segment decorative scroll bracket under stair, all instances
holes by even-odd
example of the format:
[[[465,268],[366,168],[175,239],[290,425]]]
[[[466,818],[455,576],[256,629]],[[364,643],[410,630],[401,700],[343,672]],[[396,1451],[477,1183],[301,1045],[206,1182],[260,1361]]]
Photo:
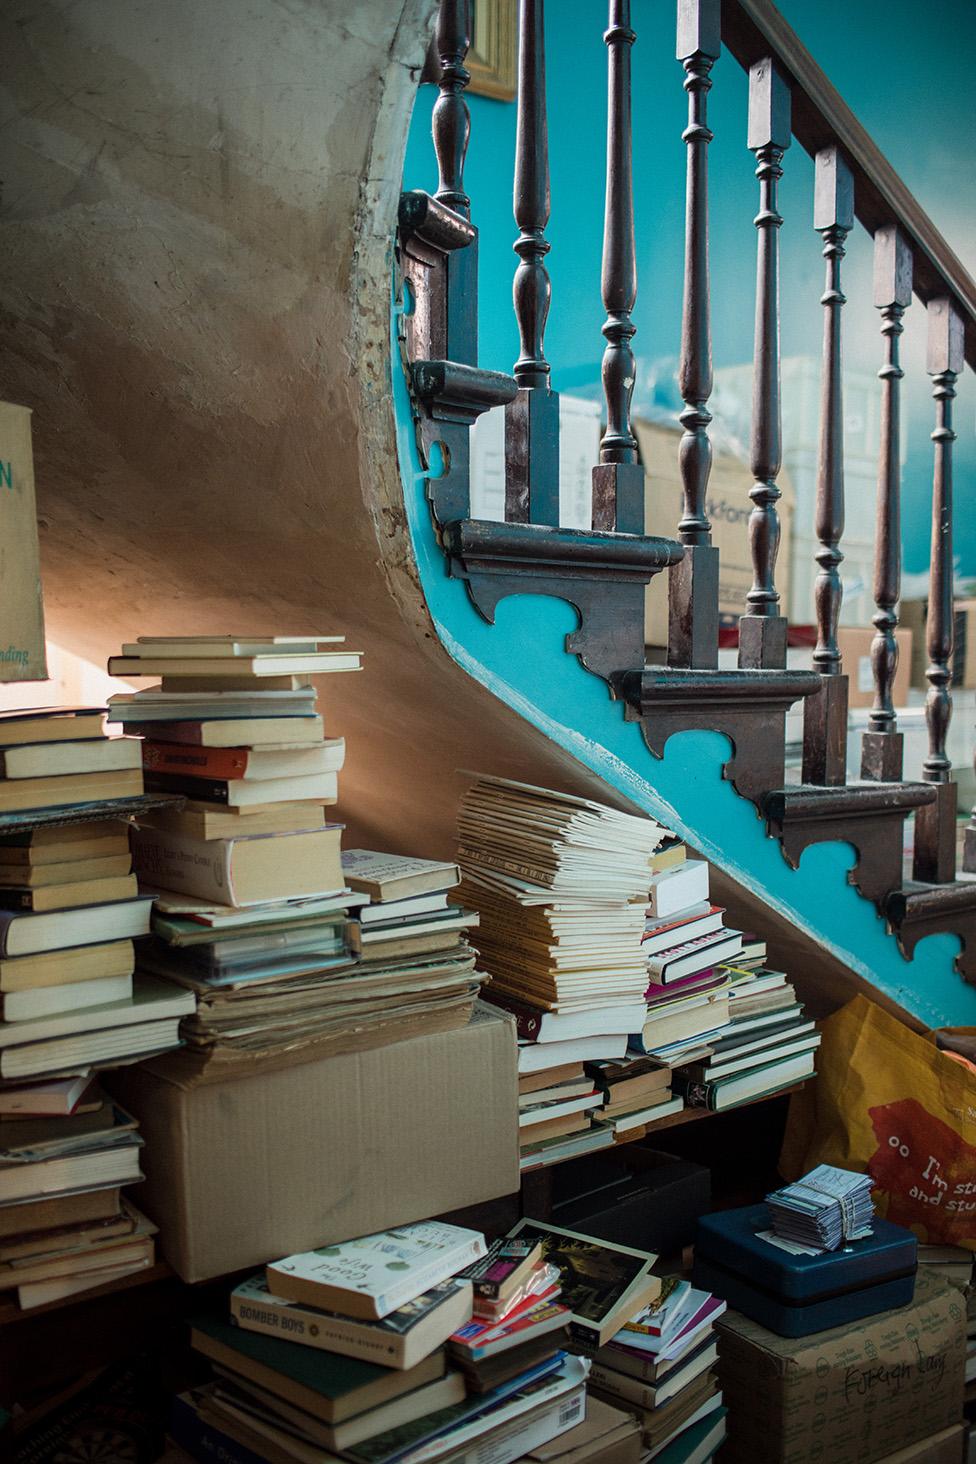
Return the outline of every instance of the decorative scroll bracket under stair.
[[[885,902],[884,912],[889,929],[895,933],[899,947],[906,959],[912,959],[917,943],[930,935],[950,932],[958,935],[962,942],[962,948],[955,962],[956,970],[967,983],[976,985],[976,881],[957,881],[951,884],[927,884],[907,881],[902,888],[894,891]]]
[[[683,546],[666,539],[608,532],[559,528],[542,525],[465,519],[445,525],[442,536],[445,549],[451,557],[451,575],[466,580],[471,601],[487,621],[493,624],[498,603],[509,595],[544,594],[564,599],[575,607],[580,617],[580,627],[566,638],[566,651],[577,655],[583,666],[606,681],[615,697],[623,674],[643,657],[643,608],[645,589],[653,576],[681,560]]]
[[[909,813],[934,801],[933,786],[922,783],[883,784],[868,782],[836,788],[807,784],[770,791],[762,802],[770,834],[779,838],[783,854],[792,868],[797,868],[803,851],[811,844],[826,841],[849,842],[858,852],[858,861],[847,877],[863,896],[881,907],[888,896],[902,884],[903,823]]]
[[[439,443],[444,460],[442,474],[427,478],[427,493],[438,525],[468,517],[470,503],[470,427],[481,413],[512,401],[518,389],[514,377],[445,360],[417,360],[410,369],[413,392],[424,408],[419,414],[419,436],[423,460],[430,467],[432,445]]]
[[[641,721],[645,743],[654,756],[662,759],[666,743],[672,735],[691,729],[712,730],[727,736],[733,744],[733,757],[724,765],[723,776],[732,783],[738,793],[758,805],[772,782],[785,779],[785,723],[787,711],[797,700],[819,691],[821,677],[813,671],[747,670],[722,671],[651,666],[625,677],[622,692],[628,704],[628,719]]]

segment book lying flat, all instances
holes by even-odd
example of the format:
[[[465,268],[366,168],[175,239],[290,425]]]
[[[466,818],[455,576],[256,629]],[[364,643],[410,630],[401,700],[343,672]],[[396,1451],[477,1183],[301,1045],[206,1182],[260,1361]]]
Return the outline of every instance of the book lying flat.
[[[20,745],[102,738],[105,715],[105,707],[54,707],[0,712],[0,746],[7,747]]]
[[[170,658],[214,656],[231,658],[275,654],[304,654],[316,652],[320,646],[343,645],[346,639],[344,635],[307,635],[239,636],[229,634],[223,635],[179,636],[139,636],[134,643],[123,644],[122,655],[139,657],[149,655]]]
[[[441,1346],[450,1335],[470,1320],[472,1311],[472,1289],[470,1283],[449,1278],[380,1320],[350,1318],[273,1295],[261,1274],[239,1285],[230,1296],[231,1319],[242,1329],[282,1338],[305,1346],[401,1370],[411,1369]]]
[[[137,796],[143,794],[143,776],[141,767],[126,770],[104,771],[47,777],[23,777],[0,783],[0,812],[8,813],[55,808]]]
[[[80,1033],[72,1036],[28,1043],[0,1050],[0,1078],[15,1078],[77,1070],[81,1066],[126,1062],[139,1056],[155,1054],[180,1045],[180,1018],[170,1018]]]
[[[213,720],[175,721],[158,723],[138,722],[139,735],[159,744],[165,743],[177,747],[197,747],[219,749],[253,748],[282,750],[320,743],[325,738],[322,717],[311,713],[301,717],[278,717],[274,716]]]
[[[37,954],[0,958],[0,993],[34,991],[43,987],[61,987],[94,979],[133,974],[135,959],[132,939],[121,939],[64,949],[41,952]]]
[[[68,984],[63,986],[51,986],[0,995],[0,1021],[5,1023],[29,1020],[106,1004],[129,1001],[132,995],[132,975],[124,974]]]
[[[218,779],[193,776],[189,774],[152,771],[145,774],[147,791],[187,795],[195,800],[233,807],[261,806],[281,801],[313,801],[336,802],[338,794],[337,773],[323,772],[305,776],[273,778],[255,782],[239,779]]]
[[[404,1226],[318,1250],[290,1256],[266,1266],[267,1286],[277,1295],[358,1317],[381,1318],[486,1253],[486,1242],[479,1232],[440,1222],[433,1221]]]
[[[118,902],[45,913],[0,911],[0,955],[5,957],[30,955],[84,945],[132,938],[149,933],[150,925],[151,899],[135,898]]]
[[[130,1142],[84,1153],[58,1157],[29,1164],[0,1166],[0,1205],[19,1200],[37,1198],[86,1187],[123,1185],[140,1179],[140,1154],[141,1140],[133,1133]]]
[[[196,1003],[193,994],[174,987],[172,983],[137,973],[134,982],[132,998],[73,1011],[55,1013],[45,1016],[0,1025],[0,1049],[46,1041],[79,1033],[186,1016],[195,1011]]]
[[[140,676],[220,677],[246,674],[258,678],[288,675],[319,675],[331,672],[357,670],[361,668],[361,651],[326,651],[298,654],[261,654],[249,656],[196,656],[188,647],[183,655],[163,656],[156,654],[147,646],[139,656],[113,656],[108,659],[108,675],[123,677]]]

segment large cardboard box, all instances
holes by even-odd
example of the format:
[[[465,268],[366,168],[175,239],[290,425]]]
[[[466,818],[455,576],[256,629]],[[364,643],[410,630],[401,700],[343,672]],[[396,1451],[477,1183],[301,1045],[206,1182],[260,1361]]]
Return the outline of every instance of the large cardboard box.
[[[26,407],[0,402],[0,585],[0,683],[47,679],[47,674],[31,437],[31,411]]]
[[[729,1413],[726,1464],[868,1464],[959,1423],[962,1415],[965,1359],[965,1302],[957,1290],[941,1279],[920,1271],[912,1305],[801,1339],[782,1338],[733,1311],[718,1321],[719,1375]]]
[[[134,1194],[137,1203],[160,1226],[160,1248],[169,1263],[185,1281],[200,1281],[292,1253],[432,1216],[519,1190],[516,1046],[514,1022],[478,1010],[467,1027],[365,1051],[262,1071],[220,1082],[185,1084],[180,1065],[165,1058],[113,1074],[112,1091],[140,1119],[146,1180]]]
[[[712,543],[720,550],[719,609],[723,616],[738,617],[746,611],[746,595],[752,583],[752,564],[747,525],[753,507],[749,494],[754,481],[748,463],[730,449],[715,445],[706,499],[706,511],[712,526]],[[683,508],[683,496],[678,454],[683,428],[673,424],[635,419],[634,426],[645,471],[645,534],[675,539]],[[794,495],[787,472],[779,474],[780,499],[777,508],[782,531],[776,569],[776,581],[784,611],[789,604]],[[668,575],[662,573],[651,582],[645,604],[645,644],[666,646],[668,634]]]
[[[874,682],[871,661],[871,647],[875,634],[874,627],[840,626],[837,631],[837,640],[849,686],[849,706],[853,708],[868,708],[874,704]],[[899,627],[895,633],[898,650],[898,662],[892,694],[893,705],[897,708],[906,706],[912,668],[913,634],[910,629]]]

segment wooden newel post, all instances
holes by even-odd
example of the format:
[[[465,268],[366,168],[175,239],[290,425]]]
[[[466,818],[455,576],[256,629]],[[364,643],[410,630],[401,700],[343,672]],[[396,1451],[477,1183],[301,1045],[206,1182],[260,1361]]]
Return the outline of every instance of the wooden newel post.
[[[877,610],[872,619],[876,630],[870,651],[875,694],[867,731],[862,735],[861,778],[876,781],[900,781],[903,768],[903,736],[898,730],[892,695],[898,660],[898,647],[895,635],[901,575],[900,452],[900,382],[904,374],[899,362],[899,338],[903,331],[902,317],[912,298],[913,256],[905,237],[894,224],[877,229],[874,241],[874,305],[883,313],[881,330],[885,343],[885,360],[878,373],[882,386],[873,592]]]
[[[636,38],[630,24],[630,0],[609,0],[609,25],[604,37],[608,50],[607,169],[601,295],[608,316],[602,330],[607,342],[603,357],[602,375],[607,411],[607,427],[601,442],[598,464],[592,471],[592,524],[595,529],[641,534],[644,530],[644,475],[631,425],[630,408],[634,384],[635,365],[631,342],[636,329],[631,318],[636,299],[637,283],[634,231],[631,102],[631,48]]]
[[[820,547],[815,555],[819,568],[814,589],[817,636],[812,662],[823,678],[820,691],[807,699],[804,710],[803,782],[836,787],[846,782],[846,754],[848,686],[837,641],[837,630],[842,594],[839,567],[844,557],[839,547],[844,525],[844,492],[841,312],[846,300],[841,287],[841,265],[846,237],[853,225],[854,188],[852,174],[838,147],[833,146],[820,150],[816,157],[814,228],[822,234],[827,284],[821,302],[824,308],[823,353],[815,528]]]
[[[544,234],[550,210],[544,35],[544,0],[520,0],[516,152],[514,184],[514,216],[520,232],[513,247],[519,258],[513,282],[513,301],[520,339],[520,354],[514,368],[519,393],[506,409],[506,520],[559,525],[559,402],[550,385],[550,366],[544,355],[544,333],[550,305],[551,283],[543,260],[551,247]]]
[[[929,685],[925,704],[929,749],[923,764],[923,779],[938,785],[937,802],[916,813],[914,871],[916,880],[947,884],[955,878],[955,845],[956,785],[950,780],[951,764],[945,747],[952,708],[950,689],[953,640],[952,483],[952,445],[956,438],[951,423],[956,380],[964,365],[964,324],[962,316],[948,296],[928,301],[927,369],[933,381],[933,394],[936,404],[936,425],[932,434],[934,461],[929,601],[926,625],[926,647],[929,659],[926,675]]]
[[[757,257],[752,416],[750,455],[754,483],[749,495],[754,505],[748,523],[754,582],[746,598],[746,611],[739,621],[739,666],[744,669],[781,669],[786,666],[787,618],[780,613],[780,597],[775,585],[775,568],[780,540],[780,525],[776,506],[781,494],[776,480],[782,461],[781,384],[779,330],[779,231],[783,221],[779,213],[777,195],[783,156],[791,141],[791,97],[789,87],[769,57],[752,65],[749,81],[748,148],[755,153],[761,200],[755,222],[757,230]]]
[[[434,45],[439,64],[439,95],[432,113],[432,137],[438,168],[438,185],[434,198],[464,219],[470,219],[470,200],[465,191],[463,173],[470,132],[470,116],[464,93],[471,76],[464,65],[470,43],[470,0],[441,0]],[[477,317],[477,235],[465,248],[448,252],[444,260],[445,282],[445,358],[462,364],[477,365],[478,348]]]
[[[710,72],[721,51],[721,0],[678,0],[676,53],[686,72],[684,86],[688,96],[688,122],[682,136],[687,146],[684,286],[678,387],[685,404],[679,419],[685,429],[679,445],[679,464],[683,487],[683,512],[677,532],[686,553],[669,574],[669,665],[713,669],[718,664],[718,606],[719,550],[712,544],[706,499],[713,454],[707,429],[712,419],[706,407],[712,388],[712,369],[708,248],[708,198],[707,147],[713,136],[707,125],[707,96],[712,84]]]

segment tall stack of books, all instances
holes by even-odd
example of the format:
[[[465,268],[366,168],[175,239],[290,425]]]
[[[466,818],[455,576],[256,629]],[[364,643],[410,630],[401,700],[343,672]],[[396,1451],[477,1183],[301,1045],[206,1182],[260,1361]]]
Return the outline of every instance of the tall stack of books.
[[[178,1044],[178,1020],[192,1007],[183,995],[152,979],[134,979],[134,938],[149,930],[150,900],[140,897],[131,866],[126,824],[104,815],[126,810],[143,792],[138,742],[103,735],[104,710],[85,708],[12,713],[0,717],[0,802],[9,812],[0,816],[0,1078],[6,1087],[51,1075],[76,1075],[98,1065],[116,1064]]]
[[[725,1437],[725,1412],[720,1384],[714,1370],[719,1355],[713,1326],[726,1309],[726,1303],[677,1276],[664,1278],[660,1295],[650,1306],[629,1320],[595,1356],[589,1386],[594,1395],[616,1405],[636,1410],[641,1421],[644,1450],[642,1460],[667,1457],[700,1459],[709,1459]]]
[[[112,713],[141,737],[148,787],[186,797],[184,806],[142,819],[132,841],[141,888],[154,896],[153,940],[140,957],[140,967],[184,987],[196,997],[195,1009],[181,1031],[193,1061],[240,1061],[307,1043],[343,1050],[464,1023],[478,991],[473,954],[461,937],[471,917],[447,905],[446,889],[458,879],[455,866],[438,866],[434,883],[420,884],[438,908],[391,908],[387,918],[374,919],[370,897],[349,887],[341,859],[341,825],[326,823],[325,806],[336,803],[344,740],[326,739],[311,676],[359,669],[359,654],[338,648],[343,637],[310,637],[142,639],[108,664],[116,675],[162,675],[160,687],[112,698]],[[369,906],[370,917],[351,919],[354,910]]]
[[[122,1194],[122,1188],[140,1180],[140,1138],[135,1120],[85,1077],[49,1081],[27,1094],[0,1093],[0,1270],[0,1293],[9,1293],[21,1310],[63,1299],[149,1268],[153,1264],[155,1227]]]
[[[444,1223],[427,1221],[269,1264],[264,1277],[237,1288],[231,1303],[234,1325],[213,1317],[196,1322],[192,1345],[214,1365],[215,1381],[177,1399],[172,1424],[174,1439],[195,1458],[254,1456],[306,1463],[324,1451],[357,1464],[415,1464],[461,1460],[471,1449],[490,1448],[493,1464],[505,1464],[575,1426],[584,1417],[586,1365],[559,1349],[557,1337],[516,1371],[503,1367],[504,1380],[493,1379],[466,1359],[458,1371],[444,1345],[472,1316],[472,1287],[493,1282],[510,1296],[538,1264],[532,1248],[488,1251],[482,1234]]]
[[[590,1114],[602,1097],[582,1065],[588,1061],[623,1058],[629,1035],[643,1024],[646,965],[640,945],[652,856],[663,834],[652,820],[623,813],[592,801],[502,779],[482,777],[469,790],[459,810],[459,861],[462,873],[461,897],[481,916],[476,942],[482,966],[491,977],[490,1002],[514,1015],[519,1034],[520,1130],[523,1168],[613,1143],[613,1128],[590,1124]]]
[[[728,976],[720,964],[735,959],[743,947],[741,934],[724,927],[724,911],[711,903],[709,892],[709,866],[704,860],[688,859],[683,845],[670,845],[668,865],[656,871],[651,880],[643,940],[648,980],[645,1015],[637,1045],[666,1064],[681,1060],[686,1051],[693,1049],[728,1022]]]

